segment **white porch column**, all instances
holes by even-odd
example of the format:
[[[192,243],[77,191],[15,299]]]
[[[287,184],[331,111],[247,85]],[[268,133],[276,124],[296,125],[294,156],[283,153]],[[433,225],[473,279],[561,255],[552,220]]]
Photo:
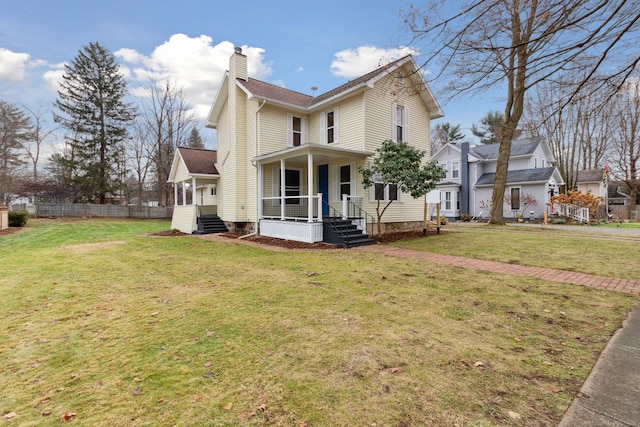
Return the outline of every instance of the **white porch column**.
[[[313,187],[314,177],[313,158],[313,154],[309,152],[307,156],[308,164],[308,182],[307,186],[308,200],[308,222],[313,222]]]
[[[186,185],[185,181],[182,181],[182,204],[183,206],[186,205]]]
[[[257,212],[257,218],[258,220],[262,219],[263,215],[263,204],[264,190],[263,186],[264,182],[264,168],[261,162],[258,167],[258,189]]]
[[[192,177],[192,205],[197,205],[197,201],[196,200],[197,196],[196,191],[196,178],[194,177]]]
[[[173,183],[174,193],[174,206],[178,206],[178,186],[176,182]]]
[[[286,185],[285,178],[286,180],[285,167],[286,167],[284,158],[280,160],[280,191],[281,197],[280,201],[281,205],[281,220],[285,220],[286,208],[286,201],[285,197],[286,193]]]

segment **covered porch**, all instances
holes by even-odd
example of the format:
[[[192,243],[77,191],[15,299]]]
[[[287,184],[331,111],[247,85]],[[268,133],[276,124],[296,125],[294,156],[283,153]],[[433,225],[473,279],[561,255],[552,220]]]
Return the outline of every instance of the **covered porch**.
[[[369,152],[347,150],[319,144],[306,144],[252,159],[258,168],[257,199],[259,235],[311,243],[327,241],[328,228],[336,228],[335,224],[336,218],[359,225],[359,234],[367,234],[367,217],[371,223],[372,217],[362,210],[363,190],[357,179],[359,167],[364,167],[366,158],[374,154]]]

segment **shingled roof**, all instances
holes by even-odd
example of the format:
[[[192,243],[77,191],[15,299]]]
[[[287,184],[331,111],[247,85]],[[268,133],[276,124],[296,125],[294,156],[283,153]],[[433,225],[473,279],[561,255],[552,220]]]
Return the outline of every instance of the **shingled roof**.
[[[247,80],[237,79],[237,83],[253,96],[306,109],[310,108],[326,100],[349,91],[349,90],[365,84],[382,74],[391,70],[407,61],[411,60],[411,55],[407,55],[386,65],[381,66],[370,72],[333,89],[318,96],[314,97],[305,94],[264,82],[250,78]]]
[[[579,183],[590,183],[601,182],[603,179],[604,170],[600,169],[587,169],[583,170],[578,170],[576,182]]]
[[[545,182],[549,180],[555,171],[555,167],[546,167],[544,168],[539,168],[519,170],[509,171],[507,173],[507,184],[541,182]],[[486,173],[481,175],[475,185],[493,185],[496,173]]]
[[[220,175],[215,166],[217,160],[217,151],[212,150],[183,147],[178,147],[179,152],[190,175],[191,174],[199,174]]]
[[[532,154],[543,139],[540,137],[536,137],[534,138],[526,138],[512,141],[510,156],[512,157]],[[487,160],[498,159],[498,151],[500,144],[490,144],[488,145],[483,145],[469,148],[470,154],[480,159]]]

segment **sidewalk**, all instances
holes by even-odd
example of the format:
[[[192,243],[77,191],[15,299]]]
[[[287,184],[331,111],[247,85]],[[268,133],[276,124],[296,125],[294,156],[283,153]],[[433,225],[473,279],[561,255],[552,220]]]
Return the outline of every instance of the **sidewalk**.
[[[559,427],[640,427],[640,303],[609,342],[560,424]],[[357,250],[381,253],[385,255],[506,274],[534,277],[546,280],[630,293],[640,295],[640,280],[618,279],[579,273],[536,267],[524,266],[409,250],[386,245],[371,245],[354,249]]]

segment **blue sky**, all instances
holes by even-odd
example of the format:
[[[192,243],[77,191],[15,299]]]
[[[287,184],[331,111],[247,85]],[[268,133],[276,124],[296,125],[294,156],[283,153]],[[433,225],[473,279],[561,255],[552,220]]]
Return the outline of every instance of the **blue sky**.
[[[0,19],[0,98],[31,109],[51,110],[65,62],[70,62],[84,45],[98,41],[116,55],[133,91],[143,85],[149,75],[171,78],[182,86],[199,116],[205,115],[213,101],[234,46],[243,46],[249,58],[249,76],[312,95],[311,87],[316,86],[319,94],[374,69],[377,65],[411,53],[418,55],[416,59],[420,63],[419,52],[405,46],[411,39],[402,24],[401,14],[408,3],[391,0],[326,0],[321,2],[278,0],[243,1],[187,0],[178,1],[122,0],[98,1],[80,0],[2,0]],[[490,110],[502,110],[499,94],[486,94],[476,99],[458,99],[442,106],[446,117],[439,120],[461,125],[465,134],[471,136],[469,128]],[[432,83],[432,88],[437,95],[438,87]]]

